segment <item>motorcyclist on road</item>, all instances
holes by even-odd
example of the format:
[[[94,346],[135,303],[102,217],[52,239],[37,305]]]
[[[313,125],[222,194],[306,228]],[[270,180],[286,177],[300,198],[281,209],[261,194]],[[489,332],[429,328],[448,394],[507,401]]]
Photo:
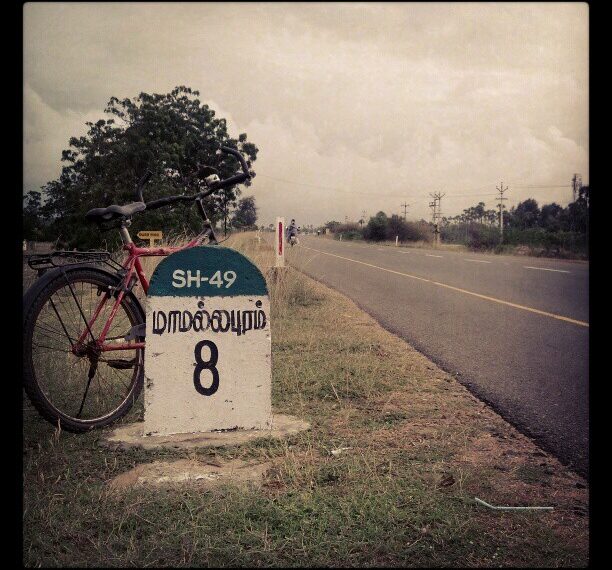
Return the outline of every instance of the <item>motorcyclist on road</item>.
[[[290,242],[293,246],[293,242],[297,243],[297,236],[299,229],[296,225],[295,220],[296,219],[292,219],[290,224],[287,228],[287,237]]]

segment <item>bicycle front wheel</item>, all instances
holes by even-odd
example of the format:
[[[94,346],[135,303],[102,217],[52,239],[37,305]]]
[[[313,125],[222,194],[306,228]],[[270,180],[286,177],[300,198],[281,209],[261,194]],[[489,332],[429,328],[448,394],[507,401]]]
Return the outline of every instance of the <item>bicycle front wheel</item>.
[[[110,290],[117,284],[111,275],[89,269],[79,269],[59,276],[49,282],[24,310],[24,388],[33,405],[44,418],[56,426],[71,432],[82,432],[107,425],[124,416],[136,401],[142,389],[143,379],[144,348],[102,352],[95,343],[108,319],[115,301]],[[134,327],[144,323],[141,308],[132,296],[126,295],[122,301],[109,329],[106,340],[114,344],[123,343]],[[96,310],[100,311],[94,323],[88,326]],[[134,338],[131,342],[144,342],[144,336]],[[78,342],[85,331],[87,336]]]

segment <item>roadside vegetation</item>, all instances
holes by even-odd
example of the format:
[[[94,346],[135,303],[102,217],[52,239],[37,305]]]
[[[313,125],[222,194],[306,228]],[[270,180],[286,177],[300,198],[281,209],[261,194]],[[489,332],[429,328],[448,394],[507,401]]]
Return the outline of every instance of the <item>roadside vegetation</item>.
[[[78,435],[55,431],[24,402],[24,478],[23,553],[25,566],[335,566],[574,567],[588,565],[588,492],[585,481],[536,446],[469,393],[464,387],[403,341],[387,332],[348,299],[290,268],[272,272],[273,251],[251,233],[239,233],[225,243],[250,257],[267,276],[272,302],[273,410],[309,420],[312,429],[279,442],[264,438],[236,447],[179,451],[109,450],[99,445],[100,432]],[[199,463],[239,459],[272,463],[259,488],[226,486],[212,488],[197,484],[112,491],[108,482],[141,463],[188,458]],[[495,505],[551,505],[554,511],[513,512],[493,511],[474,502],[475,496]]]
[[[441,245],[495,253],[503,253],[564,258],[588,259],[590,188],[584,185],[579,191],[577,199],[564,208],[555,203],[545,204],[540,208],[535,199],[528,199],[504,212],[504,240],[500,241],[499,212],[493,209],[487,209],[484,201],[466,209],[460,215],[441,218],[440,229]],[[351,240],[364,240],[376,242],[398,242],[403,245],[432,246],[434,239],[434,225],[424,220],[408,221],[397,215],[388,216],[381,211],[367,221],[363,219],[356,223],[327,222],[321,229],[328,229],[336,239]]]

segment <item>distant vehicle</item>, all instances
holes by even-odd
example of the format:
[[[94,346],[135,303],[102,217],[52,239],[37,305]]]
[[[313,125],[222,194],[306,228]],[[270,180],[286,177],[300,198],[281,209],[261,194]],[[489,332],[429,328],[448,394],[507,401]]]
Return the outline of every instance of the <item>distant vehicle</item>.
[[[292,219],[290,224],[287,229],[287,234],[288,240],[291,246],[298,244],[297,234],[300,233],[301,228],[295,225],[295,219]]]

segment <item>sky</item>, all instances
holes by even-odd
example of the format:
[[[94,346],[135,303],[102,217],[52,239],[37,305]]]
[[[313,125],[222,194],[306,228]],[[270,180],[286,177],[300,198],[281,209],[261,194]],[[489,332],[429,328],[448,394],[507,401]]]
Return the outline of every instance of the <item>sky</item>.
[[[571,177],[578,172],[587,185],[589,171],[588,102],[588,5],[584,3],[57,3],[29,3],[24,6],[24,193],[60,176],[62,152],[71,136],[86,134],[86,122],[104,118],[104,109],[110,97],[135,97],[141,92],[167,93],[180,84],[200,91],[200,99],[226,119],[231,137],[243,132],[259,147],[253,184],[242,195],[255,195],[261,225],[273,222],[277,216],[296,219],[298,225],[321,224],[329,220],[356,221],[379,211],[403,215],[402,203],[408,202],[408,219],[430,218],[429,193],[443,192],[441,214],[451,216],[480,201],[494,209],[498,185],[507,186],[508,208],[531,196],[541,203],[567,204],[572,199]]]

